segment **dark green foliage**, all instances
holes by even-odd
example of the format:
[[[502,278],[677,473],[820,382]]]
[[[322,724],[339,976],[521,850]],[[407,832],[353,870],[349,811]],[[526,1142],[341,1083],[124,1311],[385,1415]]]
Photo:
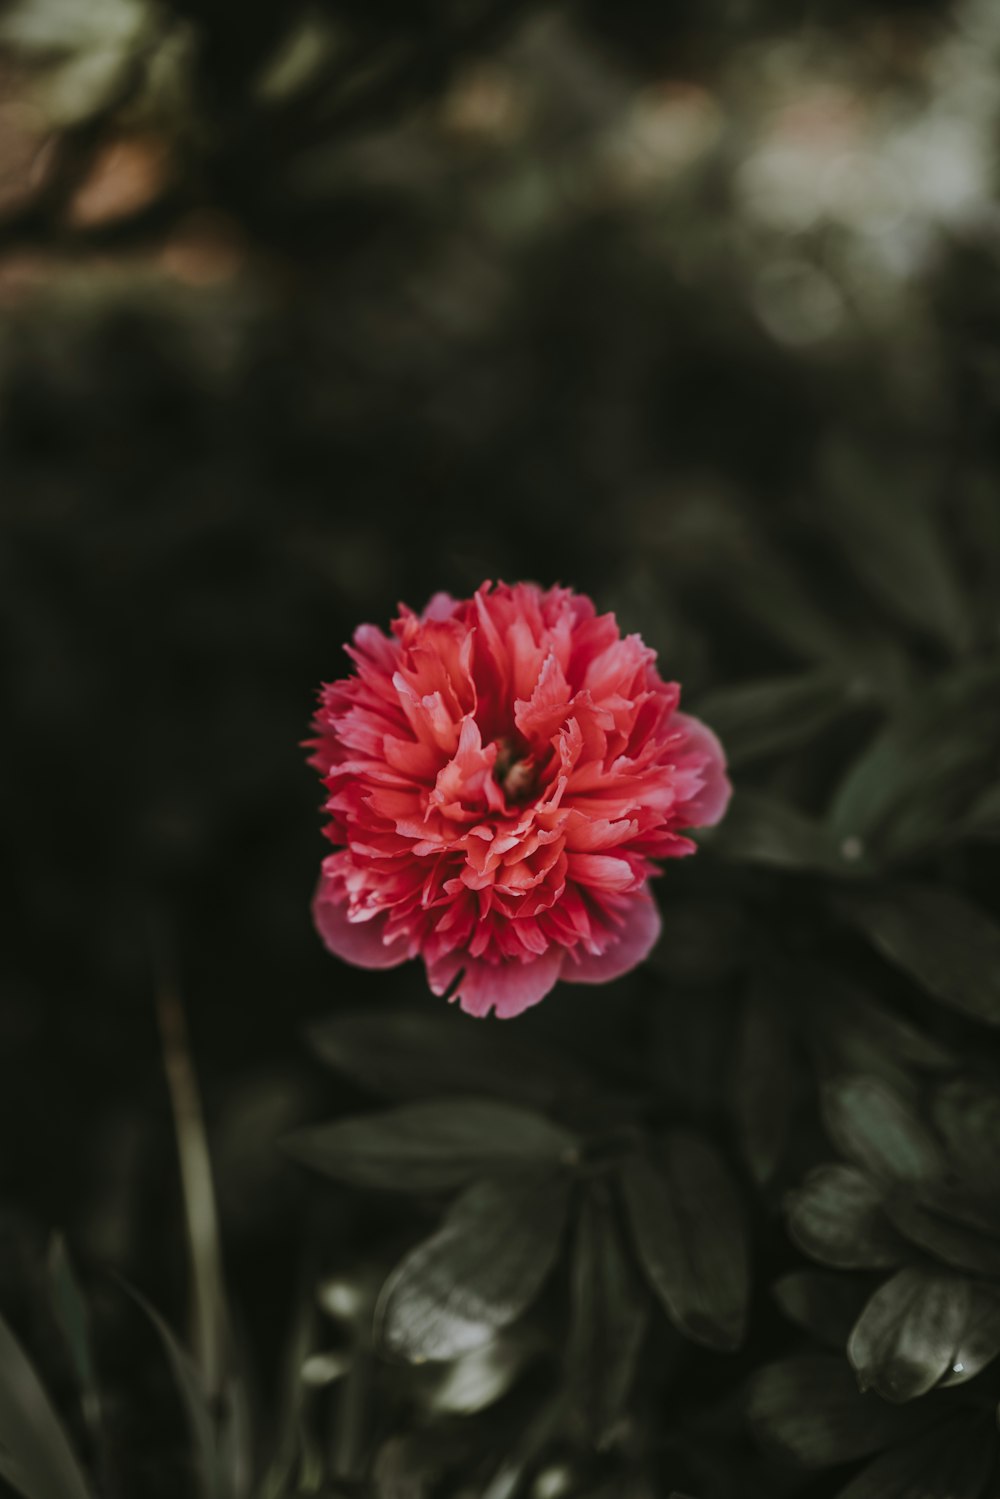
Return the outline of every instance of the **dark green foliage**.
[[[539,1116],[509,1105],[463,1098],[441,1102],[417,1103],[388,1113],[371,1115],[300,1131],[285,1140],[285,1148],[293,1158],[332,1177],[363,1187],[420,1193],[445,1191],[459,1187],[488,1172],[523,1170],[527,1166],[570,1160],[575,1150],[574,1138]]]
[[[741,1203],[725,1164],[708,1141],[694,1134],[675,1131],[656,1144],[651,1158],[631,1156],[622,1169],[622,1186],[637,1254],[649,1281],[677,1329],[695,1341],[715,1350],[731,1351],[740,1345],[744,1335],[749,1283],[748,1246]]]
[[[649,1312],[649,1299],[625,1246],[611,1196],[606,1187],[587,1190],[581,1204],[576,1226],[571,1272],[571,1316],[567,1349],[567,1379],[576,1396],[585,1429],[599,1448],[607,1445],[614,1437],[616,1425],[628,1403]]]
[[[932,1105],[934,1121],[947,1146],[950,1158],[957,1172],[974,1190],[977,1184],[988,1184],[1000,1154],[1000,1093],[974,1078],[958,1076],[948,1081],[934,1093]]]
[[[909,1267],[902,1269],[871,1298],[855,1324],[847,1345],[848,1355],[863,1390],[872,1389],[897,1404],[928,1392],[958,1361],[957,1350],[972,1311],[968,1283],[957,1277]]]
[[[981,1493],[995,1466],[994,1442],[988,1425],[980,1416],[959,1417],[882,1454],[840,1492],[840,1499],[975,1499]]]
[[[1000,926],[955,892],[923,886],[891,887],[874,894],[853,895],[840,901],[843,911],[890,961],[898,965],[936,998],[979,1020],[1000,1026]]]
[[[825,1126],[831,1140],[844,1156],[879,1180],[884,1182],[933,1183],[941,1179],[945,1170],[944,1154],[914,1114],[884,1082],[866,1077],[853,1076],[835,1080],[824,1087],[822,1093],[822,1113]]]
[[[961,667],[925,682],[896,702],[884,728],[858,756],[841,781],[830,807],[830,825],[838,838],[856,837],[886,862],[948,845],[960,836],[979,784],[991,778],[1000,727],[1000,677],[995,661]]]
[[[796,872],[841,872],[841,856],[829,833],[821,824],[768,794],[738,789],[726,818],[719,829],[703,836],[709,847],[721,857],[737,864],[758,865]]]
[[[514,1030],[466,1026],[448,1011],[353,1013],[327,1018],[310,1027],[307,1039],[320,1059],[375,1092],[395,1099],[454,1094],[486,1094],[544,1109],[563,1100],[586,1095],[593,1080],[562,1053],[523,1041]]]
[[[789,1199],[789,1229],[799,1248],[824,1263],[845,1269],[879,1268],[896,1264],[906,1251],[885,1210],[883,1192],[875,1182],[853,1167],[837,1164],[813,1167],[800,1187]]]
[[[156,1330],[174,1377],[175,1385],[189,1425],[193,1464],[202,1499],[223,1499],[229,1491],[221,1460],[220,1443],[203,1382],[187,1351],[182,1347],[169,1327],[144,1298],[133,1292],[138,1303]]]
[[[729,689],[711,692],[696,703],[697,712],[710,723],[725,744],[729,765],[736,767],[782,752],[801,749],[842,716],[866,701],[865,683],[857,684],[834,670],[819,670],[738,685]]]
[[[766,979],[750,987],[745,997],[736,1038],[735,1059],[731,1083],[733,1119],[742,1153],[755,1180],[764,1185],[774,1176],[786,1152],[797,1098],[794,1056],[785,1017]]]
[[[555,1264],[565,1223],[569,1188],[567,1180],[550,1174],[516,1184],[488,1180],[469,1187],[449,1211],[439,1232],[409,1253],[386,1282],[380,1309],[379,1332],[388,1350],[414,1362],[454,1358],[486,1344],[494,1333],[516,1320],[534,1300]]]
[[[913,1408],[898,1411],[872,1395],[861,1395],[849,1368],[838,1358],[819,1354],[794,1358],[765,1367],[754,1379],[747,1402],[750,1421],[760,1440],[774,1446],[808,1468],[835,1465],[871,1455],[920,1429],[927,1417]]]
[[[846,1346],[849,1335],[869,1296],[871,1287],[867,1280],[811,1270],[795,1270],[779,1278],[772,1287],[775,1300],[784,1315],[823,1344],[841,1351]]]
[[[0,1321],[0,1475],[27,1499],[88,1499],[90,1490],[50,1401],[27,1357],[6,1323]]]
[[[886,1211],[893,1224],[911,1245],[948,1265],[977,1274],[1000,1277],[1000,1218],[994,1193],[984,1201],[959,1194],[952,1195],[935,1194],[916,1198],[904,1194],[887,1200]]]

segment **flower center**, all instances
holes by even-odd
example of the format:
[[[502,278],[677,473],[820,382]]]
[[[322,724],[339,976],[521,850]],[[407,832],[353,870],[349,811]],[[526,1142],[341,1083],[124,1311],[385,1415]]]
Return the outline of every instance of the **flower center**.
[[[494,768],[494,778],[502,789],[508,802],[514,804],[523,804],[532,798],[537,788],[537,772],[534,760],[526,746],[517,743],[510,738],[506,737],[497,741],[497,756]]]

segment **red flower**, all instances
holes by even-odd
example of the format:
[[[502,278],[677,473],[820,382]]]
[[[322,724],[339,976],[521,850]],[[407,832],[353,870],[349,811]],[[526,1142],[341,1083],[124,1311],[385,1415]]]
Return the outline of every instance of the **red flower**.
[[[593,984],[618,977],[645,958],[659,934],[659,916],[647,886],[656,860],[690,854],[696,847],[680,830],[713,824],[723,815],[730,793],[721,746],[705,725],[676,711],[680,688],[659,678],[653,652],[635,635],[621,637],[613,614],[598,616],[590,600],[567,589],[485,583],[469,601],[436,594],[421,617],[402,606],[389,638],[370,624],[359,627],[349,650],[355,673],[323,687],[311,755],[328,791],[326,833],[336,850],[325,859],[313,909],[319,933],[335,955],[364,968],[387,968],[421,956],[432,991],[443,995],[460,975],[455,996],[469,1014],[512,1017],[542,999],[558,980]]]

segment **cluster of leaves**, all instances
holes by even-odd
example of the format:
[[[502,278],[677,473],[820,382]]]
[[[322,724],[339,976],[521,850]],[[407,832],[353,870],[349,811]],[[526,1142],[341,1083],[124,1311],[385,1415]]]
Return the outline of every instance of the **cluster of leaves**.
[[[588,1070],[493,1028],[454,1028],[452,1017],[403,1013],[343,1017],[314,1028],[311,1043],[327,1063],[402,1101],[397,1107],[299,1131],[285,1142],[292,1156],[316,1171],[358,1187],[428,1200],[458,1191],[435,1232],[413,1245],[386,1277],[376,1307],[372,1337],[390,1357],[418,1364],[476,1358],[495,1345],[520,1349],[490,1393],[495,1401],[532,1367],[547,1364],[546,1433],[608,1455],[624,1444],[636,1473],[656,1456],[626,1417],[650,1320],[657,1348],[672,1347],[671,1329],[707,1349],[732,1351],[743,1341],[749,1291],[748,1228],[738,1189],[719,1149],[700,1131],[643,1126],[637,1114],[637,1093],[614,1100]],[[511,1493],[510,1457],[504,1457],[487,1493]],[[502,1341],[517,1327],[514,1345]]]
[[[92,1329],[93,1313],[61,1239],[53,1239],[48,1259],[48,1310],[59,1334],[59,1356],[71,1375],[63,1401],[75,1430],[73,1438],[36,1368],[10,1326],[0,1318],[0,1475],[14,1492],[28,1499],[93,1499],[93,1495],[127,1492],[123,1485],[138,1476],[123,1473],[119,1455],[121,1419],[116,1400],[108,1401],[99,1373]],[[219,1499],[230,1499],[248,1492],[252,1458],[242,1390],[229,1379],[221,1394],[211,1398],[201,1371],[165,1321],[139,1292],[123,1281],[115,1288],[116,1314],[127,1315],[130,1303],[154,1333],[173,1389],[168,1399],[180,1408],[188,1425],[191,1460],[181,1467],[177,1479]]]
[[[922,1495],[970,1499],[991,1492],[997,1469],[998,1249],[1000,1245],[1000,1078],[995,1029],[1000,1022],[1000,928],[995,919],[999,727],[995,594],[958,565],[944,528],[963,536],[969,518],[960,495],[895,514],[888,496],[863,516],[857,501],[819,519],[856,578],[851,613],[839,619],[867,643],[830,636],[836,609],[820,612],[788,586],[793,576],[776,567],[766,578],[771,597],[738,600],[761,625],[780,628],[784,644],[817,663],[804,672],[715,694],[705,702],[748,771],[731,818],[712,842],[723,861],[777,872],[763,900],[750,897],[761,919],[732,1085],[747,1167],[761,1186],[781,1177],[789,1238],[827,1271],[790,1270],[772,1287],[779,1309],[813,1342],[760,1370],[748,1384],[748,1418],[763,1444],[815,1469],[869,1459],[840,1492],[851,1499]],[[810,782],[806,745],[823,736],[822,783]],[[782,1172],[811,1118],[821,1128],[783,1179]],[[796,1085],[803,1060],[816,1078],[807,1099]],[[776,900],[791,920],[773,920]]]

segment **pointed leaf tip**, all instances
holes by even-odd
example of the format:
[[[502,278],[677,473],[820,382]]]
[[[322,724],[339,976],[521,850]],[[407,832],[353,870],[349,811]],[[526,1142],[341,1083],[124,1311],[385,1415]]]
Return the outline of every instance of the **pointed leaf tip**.
[[[678,1130],[666,1137],[654,1160],[638,1155],[628,1158],[622,1172],[622,1184],[637,1254],[647,1277],[674,1325],[687,1337],[717,1351],[732,1352],[743,1342],[750,1286],[748,1239],[742,1205],[726,1164],[714,1146],[699,1135]]]

